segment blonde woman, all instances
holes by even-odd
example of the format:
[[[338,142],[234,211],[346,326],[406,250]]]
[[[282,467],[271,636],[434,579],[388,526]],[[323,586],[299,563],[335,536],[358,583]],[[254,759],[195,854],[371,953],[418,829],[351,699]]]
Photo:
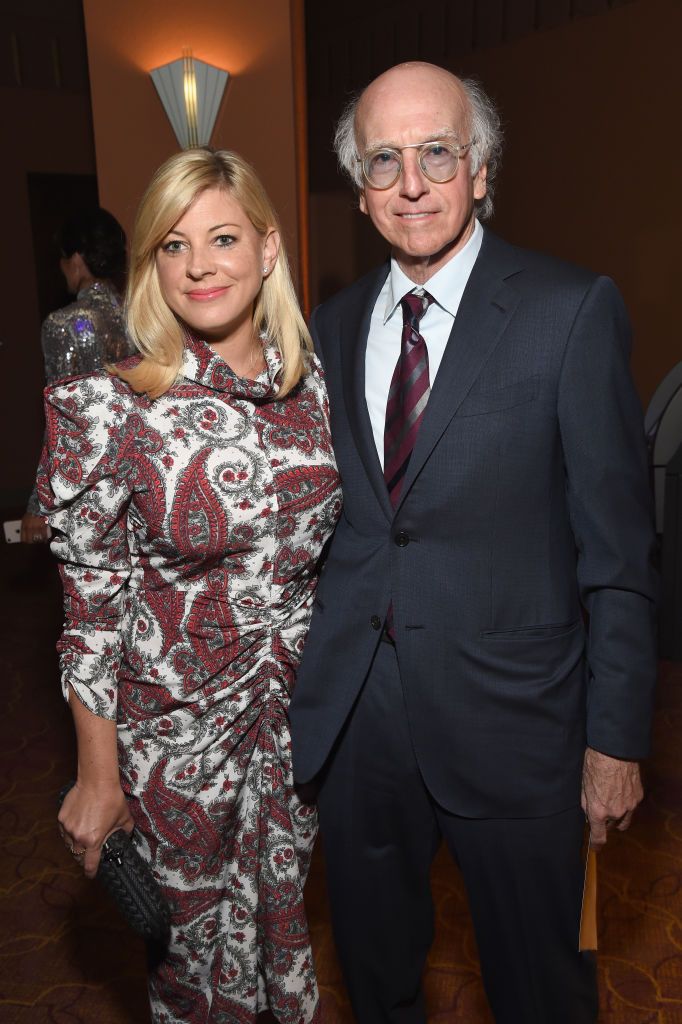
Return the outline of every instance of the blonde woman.
[[[294,293],[276,216],[253,170],[233,152],[195,149],[174,156],[157,171],[141,203],[134,232],[127,298],[128,329],[141,355],[103,371],[71,379],[47,391],[48,436],[40,492],[64,582],[66,621],[60,644],[64,691],[72,709],[78,741],[78,777],[58,816],[64,841],[90,878],[95,874],[103,841],[115,828],[133,829],[172,907],[171,939],[150,970],[150,1000],[154,1022],[255,1022],[262,1013],[283,1024],[319,1021],[319,1007],[302,892],[316,830],[315,812],[294,793],[289,752],[288,703],[309,620],[319,554],[339,515],[339,486],[330,441],[325,390]]]

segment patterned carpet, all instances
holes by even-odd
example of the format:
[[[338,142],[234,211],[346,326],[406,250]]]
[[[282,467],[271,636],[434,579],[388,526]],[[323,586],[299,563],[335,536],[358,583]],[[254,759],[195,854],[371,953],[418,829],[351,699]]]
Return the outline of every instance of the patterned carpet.
[[[122,924],[98,888],[83,881],[60,842],[55,825],[56,793],[74,771],[70,714],[62,702],[57,681],[54,648],[59,619],[58,584],[47,552],[4,545],[0,553],[0,611],[5,628],[0,663],[5,699],[0,725],[0,1021],[10,1024],[147,1024],[143,947]],[[679,737],[682,732],[682,664],[662,665],[655,728],[655,754],[647,768],[647,797],[630,832],[613,837],[599,861],[600,994],[602,1024],[682,1024],[682,761]],[[448,856],[441,852],[434,865],[433,884],[437,910],[437,939],[429,958],[426,980],[431,1024],[492,1024],[482,991],[476,953],[462,888]],[[351,1024],[352,1020],[334,955],[327,915],[323,866],[318,853],[306,891],[326,1024]]]

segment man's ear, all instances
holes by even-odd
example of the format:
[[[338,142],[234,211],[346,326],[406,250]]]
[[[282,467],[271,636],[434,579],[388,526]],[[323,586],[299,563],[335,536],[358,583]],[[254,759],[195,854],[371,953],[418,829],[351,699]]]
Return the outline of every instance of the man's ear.
[[[473,189],[474,199],[479,200],[484,198],[487,192],[487,165],[483,164],[479,169],[473,179],[474,184]]]
[[[365,193],[365,189],[361,189],[358,194],[358,202],[359,208],[363,214],[368,214]]]

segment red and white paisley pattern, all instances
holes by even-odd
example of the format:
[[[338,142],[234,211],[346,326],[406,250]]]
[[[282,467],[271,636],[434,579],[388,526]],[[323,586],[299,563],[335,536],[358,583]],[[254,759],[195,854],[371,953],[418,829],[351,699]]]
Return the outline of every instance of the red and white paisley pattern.
[[[318,557],[340,511],[339,483],[330,443],[325,391],[316,362],[296,390],[284,400],[276,401],[279,355],[265,344],[267,371],[253,382],[237,378],[207,345],[188,340],[182,377],[166,395],[152,402],[104,372],[67,380],[47,391],[48,440],[40,485],[41,500],[55,533],[53,549],[61,561],[67,619],[59,645],[65,693],[69,685],[94,713],[118,720],[121,773],[144,851],[163,885],[174,910],[170,949],[149,980],[155,1024],[252,1024],[267,1005],[282,1024],[308,1024],[319,1021],[318,995],[301,892],[316,832],[316,813],[294,793],[290,759],[287,707],[310,616]]]

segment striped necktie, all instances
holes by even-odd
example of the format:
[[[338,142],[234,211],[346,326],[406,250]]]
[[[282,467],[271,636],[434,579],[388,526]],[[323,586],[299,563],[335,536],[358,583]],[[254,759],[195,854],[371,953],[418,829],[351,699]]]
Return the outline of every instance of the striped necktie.
[[[400,355],[393,374],[387,403],[384,442],[384,475],[393,507],[398,504],[406,471],[423,417],[430,391],[428,353],[425,341],[419,331],[419,323],[434,298],[421,289],[420,293],[410,292],[401,299],[403,326]]]

